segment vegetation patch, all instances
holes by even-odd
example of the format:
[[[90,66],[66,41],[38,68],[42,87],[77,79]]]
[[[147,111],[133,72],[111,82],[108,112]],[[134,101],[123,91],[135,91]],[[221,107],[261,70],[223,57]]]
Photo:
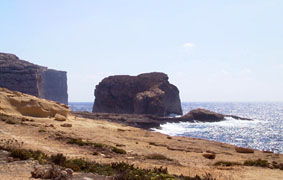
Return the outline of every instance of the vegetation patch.
[[[266,160],[259,159],[255,160],[248,160],[244,161],[244,164],[242,165],[249,166],[263,167],[267,168],[278,169],[283,170],[283,163],[279,163],[274,161],[271,163],[270,163]]]
[[[156,146],[167,147],[167,145],[162,144],[154,142],[149,142],[149,145]]]
[[[215,159],[216,155],[211,153],[206,153],[202,155],[204,156],[203,157],[207,158],[208,159]]]
[[[92,145],[88,142],[83,141],[81,138],[75,139],[77,138],[68,138],[70,139],[66,142],[69,144],[75,144],[81,146],[83,146]]]
[[[283,170],[283,163],[278,163],[274,161],[273,161],[271,165],[272,165],[272,168],[277,169]]]
[[[253,149],[240,147],[235,147],[235,151],[239,153],[254,153],[254,150]]]
[[[151,159],[158,160],[162,160],[173,161],[173,160],[161,154],[155,153],[153,154],[147,155],[146,158]]]
[[[39,129],[38,131],[39,133],[43,133],[47,131],[43,129]]]
[[[11,152],[10,156],[22,160],[33,159],[37,160],[41,163],[48,163],[57,165],[65,168],[69,168],[75,171],[80,171],[88,173],[95,173],[101,175],[113,176],[115,180],[160,180],[164,179],[169,180],[215,180],[210,174],[206,174],[203,176],[195,176],[195,177],[171,175],[168,173],[167,168],[159,167],[161,168],[148,169],[144,169],[136,167],[133,165],[123,162],[116,162],[109,164],[101,164],[93,161],[89,161],[85,159],[79,158],[81,159],[70,159],[66,158],[63,154],[58,154],[50,156],[47,155],[41,151],[37,150],[37,151],[18,148],[14,148],[10,147],[9,150]],[[160,157],[165,158],[162,156],[158,156]]]
[[[68,138],[70,139],[66,142],[69,144],[75,144],[81,146],[89,146],[101,151],[109,152],[113,152],[117,154],[126,154],[126,151],[122,149],[112,146],[100,143],[96,143],[88,141],[85,141],[79,138],[80,139],[72,138]]]
[[[244,165],[246,166],[250,166],[265,167],[269,167],[270,163],[266,160],[259,159],[255,160],[248,160],[244,161]]]
[[[37,151],[22,149],[13,149],[11,152],[10,156],[14,158],[22,160],[26,160],[31,159],[38,160],[39,163],[42,164],[46,163],[48,158],[48,156],[44,153],[41,151],[37,150]]]
[[[232,166],[241,165],[241,163],[229,161],[217,161],[217,162],[213,164],[216,166],[226,166],[227,167]]]
[[[126,151],[124,149],[116,148],[118,147],[114,147],[113,146],[112,151],[118,154],[126,154]]]

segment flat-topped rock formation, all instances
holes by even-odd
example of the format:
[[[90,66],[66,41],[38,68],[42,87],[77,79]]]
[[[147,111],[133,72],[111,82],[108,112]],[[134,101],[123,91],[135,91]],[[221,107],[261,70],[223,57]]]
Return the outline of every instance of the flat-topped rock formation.
[[[67,83],[67,77],[65,71],[59,71],[46,68],[48,67],[39,66],[23,60],[20,60],[16,55],[4,53],[0,53],[0,87],[8,88],[8,89],[16,91],[51,100],[66,104],[68,104]]]
[[[111,76],[104,79],[96,86],[95,93],[95,101],[93,109],[93,112],[128,114],[150,114],[160,116],[166,116],[170,114],[176,114],[181,115],[182,113],[181,105],[179,95],[179,91],[177,87],[169,83],[167,74],[156,72],[152,73],[147,73],[136,76],[123,75]]]

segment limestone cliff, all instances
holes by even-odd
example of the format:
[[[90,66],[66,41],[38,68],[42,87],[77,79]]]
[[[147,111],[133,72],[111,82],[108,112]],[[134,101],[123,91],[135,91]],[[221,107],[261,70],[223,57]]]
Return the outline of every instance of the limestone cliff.
[[[33,64],[23,60],[20,60],[16,55],[4,53],[0,53],[0,87],[8,88],[8,89],[24,93],[51,100],[66,104],[68,104],[67,83],[67,77],[65,71],[58,71],[49,69],[45,67]]]
[[[136,76],[121,75],[117,76],[111,76],[104,79],[96,86],[95,95],[95,103],[93,108],[93,112],[119,113],[132,114],[152,114],[160,116],[166,116],[170,114],[182,114],[181,104],[177,87],[169,83],[167,74],[155,72],[153,73],[147,73]]]

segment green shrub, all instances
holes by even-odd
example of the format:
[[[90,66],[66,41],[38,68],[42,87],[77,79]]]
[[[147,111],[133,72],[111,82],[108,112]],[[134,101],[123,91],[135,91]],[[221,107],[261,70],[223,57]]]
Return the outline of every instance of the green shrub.
[[[96,148],[106,148],[107,146],[107,145],[100,143],[90,143],[90,145]]]
[[[277,169],[283,170],[283,163],[278,163],[274,161],[272,163],[272,168]]]
[[[241,164],[237,162],[225,161],[217,161],[217,162],[213,164],[216,166],[228,166],[241,165]]]
[[[149,159],[162,160],[172,161],[173,160],[161,154],[155,153],[153,154],[152,154],[145,156]]]
[[[91,145],[89,143],[84,141],[80,138],[76,139],[77,138],[71,138],[66,142],[69,144],[75,144],[81,146]]]
[[[70,168],[75,171],[82,171],[88,173],[93,173],[101,175],[110,176],[114,176],[114,180],[164,180],[162,179],[171,180],[214,180],[210,174],[206,174],[206,175],[202,177],[198,176],[193,177],[172,175],[168,174],[167,168],[159,167],[161,168],[148,169],[144,169],[136,167],[133,165],[128,164],[124,162],[116,162],[109,164],[100,164],[96,162],[88,161],[82,158],[78,159],[68,159],[62,154],[57,154],[50,157],[40,151],[36,151],[23,149],[12,149],[11,152],[11,157],[18,158],[22,160],[26,160],[32,158],[38,160],[41,162],[55,163],[54,164],[67,168]],[[165,156],[160,155],[156,154],[158,155],[151,156],[160,159],[164,159]]]
[[[39,129],[38,131],[39,133],[43,133],[47,131],[43,129]]]
[[[254,153],[254,150],[253,149],[240,147],[235,147],[235,151],[239,153]]]
[[[38,162],[42,164],[46,162],[47,162],[47,160],[48,156],[44,153],[41,151],[37,150],[37,151],[22,149],[13,149],[11,152],[10,156],[14,158],[17,158],[21,160],[25,160],[33,158],[34,159],[40,161]]]
[[[118,154],[126,154],[126,151],[124,149],[116,148],[118,147],[114,147],[113,146],[112,151]]]
[[[60,153],[60,154],[53,155],[50,157],[50,161],[54,163],[55,164],[60,165],[58,166],[63,166],[65,163],[67,159],[64,155]]]
[[[211,153],[206,153],[202,155],[204,156],[203,157],[207,158],[208,159],[215,159],[216,155]]]
[[[270,164],[269,163],[267,160],[258,159],[256,160],[248,160],[244,161],[244,165],[247,166],[252,166],[265,167],[269,167]]]

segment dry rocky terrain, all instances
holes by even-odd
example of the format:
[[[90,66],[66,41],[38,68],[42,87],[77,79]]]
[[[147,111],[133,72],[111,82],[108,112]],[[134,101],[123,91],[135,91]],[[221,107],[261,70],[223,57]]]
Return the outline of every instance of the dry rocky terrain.
[[[183,175],[193,177],[196,175],[203,176],[210,174],[213,179],[222,180],[243,179],[252,180],[260,179],[264,180],[273,179],[283,179],[283,171],[278,169],[281,162],[283,164],[283,155],[255,150],[237,148],[232,145],[211,141],[193,138],[183,137],[173,137],[158,133],[103,120],[96,120],[78,117],[70,113],[69,109],[64,105],[17,92],[10,91],[6,89],[0,88],[0,146],[4,150],[7,146],[24,149],[40,150],[50,156],[61,153],[69,159],[82,158],[102,164],[108,164],[114,162],[125,162],[141,168],[150,169],[157,167],[167,167],[169,174]],[[1,149],[0,154],[0,179],[14,179],[31,179],[31,173],[35,166],[40,165],[37,161],[30,159],[21,161],[9,157],[9,152]],[[111,179],[111,177],[102,176],[89,173],[75,172],[74,179]],[[247,160],[259,160],[257,159],[265,160],[269,163],[268,167],[248,166],[251,165]]]

